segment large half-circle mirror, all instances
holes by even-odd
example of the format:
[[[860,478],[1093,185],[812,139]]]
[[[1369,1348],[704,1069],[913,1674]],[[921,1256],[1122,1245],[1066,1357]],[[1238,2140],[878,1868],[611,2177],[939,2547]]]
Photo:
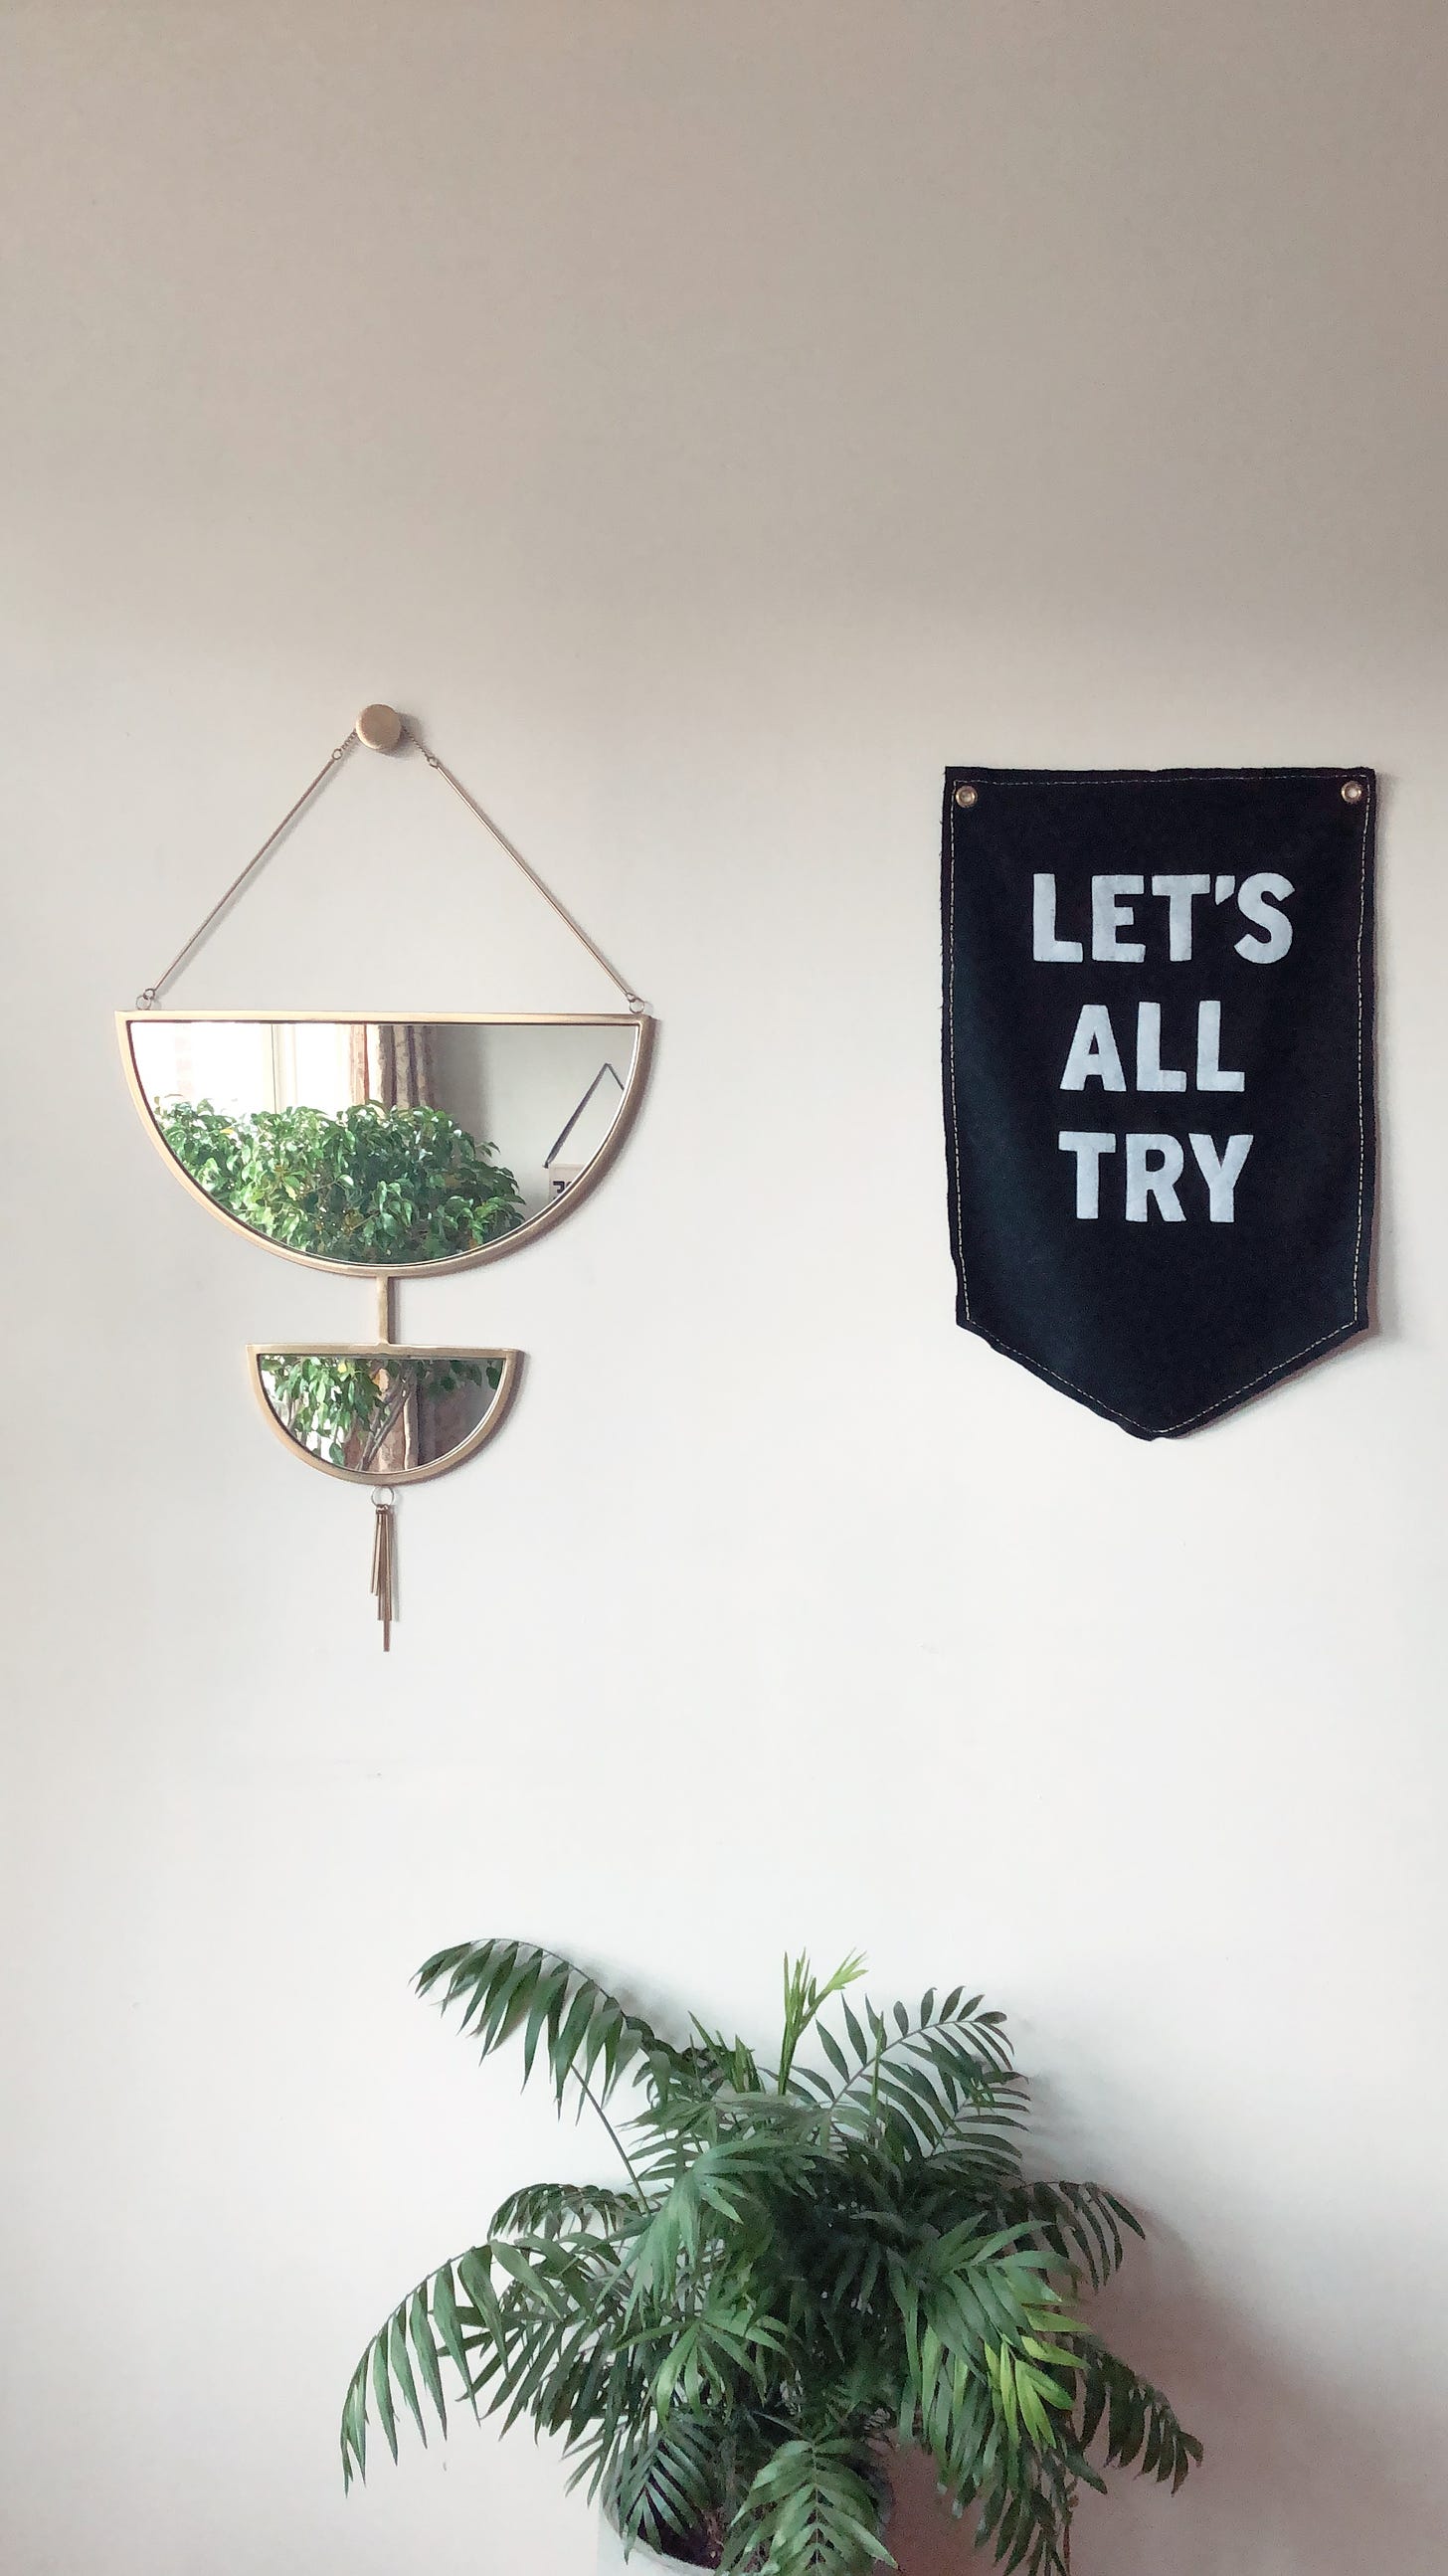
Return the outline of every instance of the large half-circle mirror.
[[[648,1015],[485,1015],[369,1020],[332,1014],[174,1013],[144,1010],[118,1015],[123,1054],[134,1097],[156,1144],[182,1181],[227,1222],[288,1258],[334,1271],[402,1276],[451,1270],[498,1258],[560,1221],[601,1177],[627,1132],[643,1089],[654,1026]]]
[[[372,1347],[275,1345],[248,1349],[254,1392],[272,1429],[306,1462],[326,1473],[360,1484],[396,1486],[424,1481],[461,1465],[500,1430],[517,1393],[522,1355],[516,1350],[450,1350],[401,1345]]]

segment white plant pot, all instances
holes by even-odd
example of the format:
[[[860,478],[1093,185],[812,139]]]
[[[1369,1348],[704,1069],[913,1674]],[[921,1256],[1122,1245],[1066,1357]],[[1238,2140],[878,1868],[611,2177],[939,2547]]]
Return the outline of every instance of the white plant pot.
[[[636,2542],[625,2559],[622,2537],[605,2512],[601,2515],[598,2562],[599,2576],[644,2576],[644,2571],[666,2571],[671,2576],[698,2576],[698,2571],[689,2569],[686,2562],[660,2555],[641,2542]]]

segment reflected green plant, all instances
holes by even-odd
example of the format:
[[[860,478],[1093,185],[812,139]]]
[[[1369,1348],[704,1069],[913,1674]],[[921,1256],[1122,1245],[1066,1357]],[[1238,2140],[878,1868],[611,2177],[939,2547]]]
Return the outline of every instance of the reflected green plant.
[[[260,1365],[270,1401],[287,1431],[328,1463],[364,1472],[371,1469],[413,1397],[421,1401],[449,1396],[464,1386],[498,1388],[502,1366],[501,1361],[475,1362],[453,1354],[350,1357],[270,1353],[262,1355]],[[356,1441],[356,1453],[348,1458],[348,1443]]]
[[[395,1107],[364,1101],[334,1114],[303,1106],[233,1115],[205,1101],[159,1100],[153,1104],[160,1133],[191,1177],[226,1213],[280,1245],[324,1259],[368,1265],[422,1262],[466,1253],[517,1228],[525,1214],[516,1180],[488,1143],[480,1143],[445,1112],[429,1106]]]

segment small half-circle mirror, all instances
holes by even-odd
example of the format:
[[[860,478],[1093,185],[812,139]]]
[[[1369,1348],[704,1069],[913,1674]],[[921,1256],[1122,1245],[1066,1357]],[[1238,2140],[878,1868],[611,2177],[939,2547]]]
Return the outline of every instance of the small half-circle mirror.
[[[123,1053],[133,1093],[152,1137],[179,1178],[225,1221],[284,1256],[329,1270],[398,1276],[458,1269],[503,1256],[568,1214],[606,1170],[636,1114],[655,1025],[646,1015],[503,1015],[367,1020],[325,1014],[167,1013],[151,1010],[118,1015]]]
[[[304,1461],[333,1476],[371,1485],[395,1486],[427,1480],[459,1466],[500,1430],[517,1392],[522,1355],[515,1350],[443,1350],[404,1346],[285,1346],[249,1348],[253,1388],[270,1426]]]

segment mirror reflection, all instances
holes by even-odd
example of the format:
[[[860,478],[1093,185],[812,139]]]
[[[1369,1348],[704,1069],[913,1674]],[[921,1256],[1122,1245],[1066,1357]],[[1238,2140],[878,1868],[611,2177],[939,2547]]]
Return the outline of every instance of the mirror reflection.
[[[216,1210],[296,1258],[364,1269],[460,1264],[496,1256],[517,1235],[554,1220],[562,1202],[596,1175],[638,1089],[644,1023],[618,1015],[540,1020],[351,1021],[148,1013],[128,1019],[135,1087],[161,1142]]]
[[[310,1462],[336,1474],[381,1484],[415,1481],[460,1463],[500,1426],[515,1391],[518,1353],[427,1350],[397,1347],[371,1350],[252,1350],[256,1384],[271,1422]]]

